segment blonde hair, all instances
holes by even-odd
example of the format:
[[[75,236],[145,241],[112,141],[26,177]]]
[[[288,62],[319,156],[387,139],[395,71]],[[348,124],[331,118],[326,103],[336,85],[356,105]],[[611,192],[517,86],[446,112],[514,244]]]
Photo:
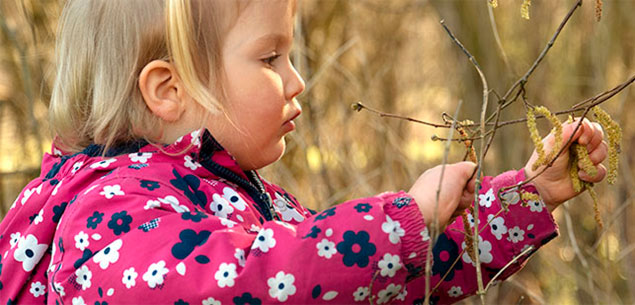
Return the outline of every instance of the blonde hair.
[[[147,137],[160,126],[161,122],[146,106],[138,86],[138,75],[146,64],[156,59],[169,61],[173,64],[188,93],[209,113],[223,111],[222,68],[221,48],[223,40],[244,7],[244,2],[219,0],[71,0],[66,3],[60,20],[56,50],[57,69],[49,111],[49,117],[57,146],[69,152],[78,152],[91,143],[104,145],[106,149],[116,144]]]

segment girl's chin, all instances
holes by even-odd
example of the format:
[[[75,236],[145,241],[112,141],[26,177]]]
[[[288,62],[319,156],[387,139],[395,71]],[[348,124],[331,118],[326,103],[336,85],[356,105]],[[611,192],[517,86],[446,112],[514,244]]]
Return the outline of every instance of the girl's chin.
[[[274,163],[280,159],[284,154],[286,149],[286,145],[284,137],[282,137],[281,140],[272,147],[263,151],[254,153],[252,156],[259,154],[261,158],[250,158],[250,160],[244,160],[242,163],[241,160],[236,160],[241,168],[246,171],[251,170],[257,170],[265,167]]]

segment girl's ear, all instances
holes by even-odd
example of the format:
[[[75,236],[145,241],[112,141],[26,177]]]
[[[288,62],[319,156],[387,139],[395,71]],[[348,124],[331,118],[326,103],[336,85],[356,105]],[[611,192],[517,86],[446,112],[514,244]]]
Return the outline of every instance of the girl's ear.
[[[175,122],[182,118],[185,111],[188,97],[173,65],[163,60],[154,60],[146,65],[142,70],[139,76],[139,87],[143,98],[146,104],[153,114],[167,122]]]

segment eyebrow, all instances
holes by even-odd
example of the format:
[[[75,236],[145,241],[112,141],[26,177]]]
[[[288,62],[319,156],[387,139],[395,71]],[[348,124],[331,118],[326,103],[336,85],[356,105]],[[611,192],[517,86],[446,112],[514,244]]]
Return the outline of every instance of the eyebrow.
[[[284,43],[288,43],[289,42],[289,38],[285,35],[280,33],[271,33],[263,35],[257,38],[253,41],[253,44],[259,46],[265,45],[273,43],[277,46]]]

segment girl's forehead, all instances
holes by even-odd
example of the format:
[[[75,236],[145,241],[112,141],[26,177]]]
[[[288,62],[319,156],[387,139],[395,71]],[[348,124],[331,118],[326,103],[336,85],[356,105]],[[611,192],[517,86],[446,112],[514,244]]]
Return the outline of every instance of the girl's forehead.
[[[265,41],[270,40],[291,39],[293,31],[293,19],[295,15],[295,0],[256,0],[251,2],[241,13],[236,23],[230,30],[227,39],[229,44],[233,40],[237,39],[242,41],[249,40]]]

